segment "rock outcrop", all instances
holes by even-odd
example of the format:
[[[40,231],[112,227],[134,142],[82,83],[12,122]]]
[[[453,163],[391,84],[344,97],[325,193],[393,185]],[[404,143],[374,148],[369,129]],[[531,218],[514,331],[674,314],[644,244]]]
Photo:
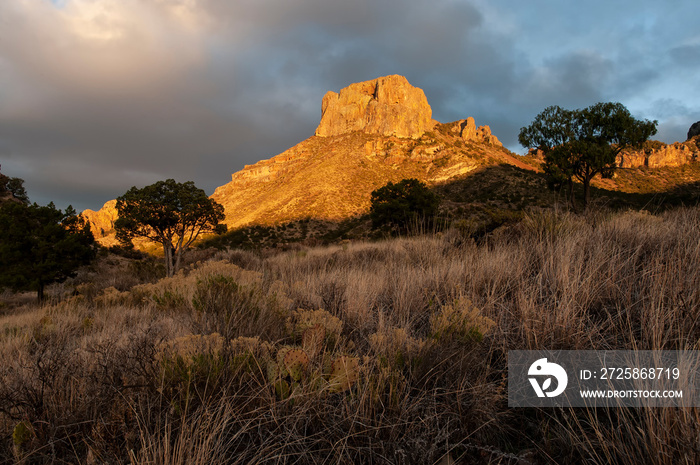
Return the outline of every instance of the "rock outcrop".
[[[114,236],[114,223],[118,217],[116,206],[116,200],[110,200],[104,204],[100,211],[95,211],[88,209],[81,213],[87,219],[90,224],[91,230],[95,239],[103,245],[107,246],[116,244],[117,242]]]
[[[322,137],[337,136],[355,131],[361,131],[368,134],[416,139],[432,128],[436,123],[432,118],[432,111],[422,90],[411,85],[404,76],[391,75],[372,80],[353,84],[340,90],[340,94],[330,91],[322,99],[322,117],[315,134]]]
[[[696,136],[700,135],[700,121],[698,121],[691,125],[688,132],[687,136],[687,140],[689,140]]]
[[[698,161],[700,157],[700,149],[697,144],[698,137],[682,143],[678,142],[671,144],[666,144],[656,141],[648,141],[642,149],[638,150],[627,150],[618,155],[617,165],[622,168],[627,168],[648,167],[652,168],[681,166],[689,163]]]
[[[468,142],[472,141],[489,144],[489,145],[502,146],[502,144],[497,137],[492,134],[489,126],[481,126],[477,128],[473,117],[470,117],[465,120],[458,121],[457,129],[460,133],[460,135],[464,141]]]

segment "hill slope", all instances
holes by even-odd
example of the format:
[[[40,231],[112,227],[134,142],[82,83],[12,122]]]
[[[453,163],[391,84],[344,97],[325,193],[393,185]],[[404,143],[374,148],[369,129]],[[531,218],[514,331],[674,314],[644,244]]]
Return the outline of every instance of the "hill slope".
[[[370,193],[390,181],[395,182],[405,178],[416,178],[430,184],[439,183],[470,172],[481,166],[503,163],[519,163],[500,146],[481,141],[465,142],[458,131],[460,122],[445,125],[435,124],[434,129],[417,139],[390,137],[356,131],[338,136],[326,137],[313,136],[270,160],[263,160],[232,175],[232,181],[216,189],[212,198],[223,205],[227,214],[226,223],[231,227],[253,224],[270,224],[312,217],[325,220],[339,220],[365,212],[369,207]]]

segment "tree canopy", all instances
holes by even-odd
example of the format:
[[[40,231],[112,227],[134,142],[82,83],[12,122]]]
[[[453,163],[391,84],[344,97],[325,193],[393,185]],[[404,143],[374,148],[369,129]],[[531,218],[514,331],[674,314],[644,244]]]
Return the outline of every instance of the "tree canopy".
[[[19,201],[25,204],[30,202],[23,184],[24,180],[14,177],[9,177],[1,173],[0,174],[0,202],[9,198]]]
[[[550,106],[537,115],[529,126],[521,128],[518,141],[526,148],[536,148],[544,153],[544,170],[552,187],[568,184],[570,200],[574,204],[574,178],[582,183],[584,190],[584,206],[588,205],[590,198],[590,182],[598,173],[603,177],[611,177],[617,167],[617,156],[623,149],[640,147],[648,138],[656,133],[658,121],[636,120],[625,106],[620,103],[607,102],[596,104],[581,110],[568,110],[555,106]]]
[[[437,195],[431,192],[425,184],[416,179],[405,179],[397,183],[390,182],[371,193],[371,201],[370,216],[374,229],[385,225],[395,228],[400,231],[407,231],[409,226],[420,221],[430,224],[437,213],[439,204],[439,199]]]
[[[47,206],[29,205],[19,202],[4,202],[0,208],[0,286],[18,290],[35,290],[39,301],[43,300],[45,286],[55,282],[60,282],[74,275],[78,267],[87,264],[95,257],[96,251],[93,236],[88,222],[81,216],[77,216],[75,211],[69,206],[64,213],[51,203]]]
[[[134,238],[144,238],[163,245],[166,273],[171,277],[180,267],[182,253],[203,233],[223,233],[226,229],[226,225],[218,223],[224,219],[224,211],[222,206],[208,197],[204,191],[196,187],[193,182],[178,183],[172,179],[160,181],[140,189],[133,187],[123,195],[117,198],[116,208],[118,212],[118,218],[115,222],[117,237],[122,243],[131,245]]]

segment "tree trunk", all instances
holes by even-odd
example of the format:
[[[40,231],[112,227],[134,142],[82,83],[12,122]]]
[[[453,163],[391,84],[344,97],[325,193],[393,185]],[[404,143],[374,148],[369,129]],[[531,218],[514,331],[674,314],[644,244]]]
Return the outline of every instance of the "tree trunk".
[[[44,292],[45,286],[43,282],[44,281],[39,281],[37,291],[37,303],[42,304],[44,300]]]
[[[572,210],[576,211],[576,205],[575,198],[574,185],[573,178],[569,176],[568,182],[569,194],[568,192],[570,205],[571,206]]]
[[[173,272],[174,273],[178,271],[180,267],[181,261],[182,250],[182,246],[179,246],[176,251],[175,256],[175,260]]]
[[[173,262],[173,249],[172,244],[168,243],[163,243],[164,251],[165,268],[167,277],[171,277],[174,275]]]
[[[183,231],[183,235],[180,236],[176,244],[175,251],[174,273],[178,271],[180,267],[183,248],[184,233]]]
[[[586,210],[588,206],[590,199],[590,185],[591,179],[587,177],[583,180],[584,196],[583,208]]]

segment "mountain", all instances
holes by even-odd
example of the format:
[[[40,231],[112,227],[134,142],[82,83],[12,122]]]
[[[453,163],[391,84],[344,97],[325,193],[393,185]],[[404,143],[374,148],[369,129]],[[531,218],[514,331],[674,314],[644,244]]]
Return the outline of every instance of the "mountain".
[[[432,119],[432,111],[422,90],[411,85],[404,76],[392,75],[350,85],[339,92],[328,92],[323,98],[321,120],[313,136],[269,160],[262,160],[233,174],[230,182],[216,189],[211,197],[225,207],[227,225],[231,228],[255,224],[268,225],[307,218],[339,220],[365,212],[369,206],[370,193],[388,182],[413,177],[431,184],[439,183],[487,165],[508,163],[531,169],[503,147],[487,126],[476,127],[473,117],[444,125]],[[93,231],[99,241],[106,245],[114,244],[113,223],[117,216],[113,200],[108,202],[98,211],[87,210],[82,213],[91,222]]]
[[[432,111],[422,90],[411,85],[404,77],[394,75],[349,85],[338,93],[328,92],[323,99],[321,120],[313,136],[269,160],[262,160],[233,174],[230,182],[216,189],[212,198],[223,205],[227,214],[226,223],[231,227],[255,224],[268,225],[311,217],[326,220],[340,220],[368,211],[371,192],[390,181],[394,182],[411,177],[433,184],[462,175],[485,165],[508,163],[530,168],[508,152],[486,126],[477,128],[473,118],[445,124],[432,120]]]
[[[362,214],[369,209],[371,192],[387,183],[414,177],[434,187],[444,196],[446,208],[472,214],[475,208],[492,214],[494,208],[517,209],[532,205],[552,205],[543,176],[538,171],[541,160],[535,152],[521,157],[505,149],[487,125],[477,127],[473,117],[445,124],[432,120],[432,111],[423,91],[412,86],[404,76],[392,75],[350,85],[337,92],[327,92],[321,103],[321,119],[314,135],[276,156],[247,166],[232,175],[231,181],[217,188],[211,197],[224,206],[228,229],[257,225],[268,226],[309,219],[336,222]],[[698,165],[699,144],[696,136],[688,141],[669,145],[654,141],[648,142],[642,150],[625,152],[619,159],[620,167],[633,167],[612,180],[600,180],[593,184],[611,191],[636,192],[673,188],[676,184],[665,182],[671,177],[679,183],[696,180],[695,168],[680,174],[672,172],[657,176],[642,170],[649,168]],[[114,245],[113,223],[117,216],[113,199],[97,212],[87,210],[83,213],[88,219],[98,240],[105,245]]]

